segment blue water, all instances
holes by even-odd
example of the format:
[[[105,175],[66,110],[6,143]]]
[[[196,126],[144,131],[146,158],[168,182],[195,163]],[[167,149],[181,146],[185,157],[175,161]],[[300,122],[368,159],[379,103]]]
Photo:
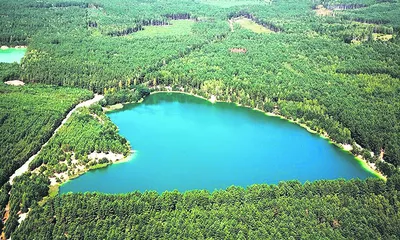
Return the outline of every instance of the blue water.
[[[160,93],[149,96],[143,103],[128,105],[121,110],[107,114],[119,128],[122,135],[128,139],[136,152],[130,161],[118,164],[102,169],[91,171],[61,186],[60,193],[95,191],[110,193],[124,193],[137,190],[141,191],[154,190],[161,192],[175,189],[182,191],[197,189],[223,189],[232,185],[245,186],[257,183],[278,183],[279,181],[296,179],[302,182],[321,179],[354,178],[364,179],[373,175],[362,168],[359,162],[350,154],[338,148],[324,139],[308,132],[299,126],[279,118],[267,116],[260,112],[226,103],[212,104],[204,100],[183,94]]]
[[[0,48],[0,62],[11,63],[15,62],[20,63],[21,58],[22,59],[26,52],[26,48],[9,48],[5,50],[1,50]]]

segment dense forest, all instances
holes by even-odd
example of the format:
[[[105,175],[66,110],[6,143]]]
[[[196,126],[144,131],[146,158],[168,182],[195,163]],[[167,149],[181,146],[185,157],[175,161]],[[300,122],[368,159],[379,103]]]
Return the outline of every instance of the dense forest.
[[[0,185],[2,186],[0,192],[0,212],[3,212],[8,201],[8,194],[10,187],[7,182],[12,174],[27,161],[29,157],[38,151],[41,147],[50,137],[67,113],[75,105],[81,101],[91,97],[93,94],[87,90],[72,88],[54,87],[42,85],[31,85],[20,87],[9,86],[0,82],[0,143],[2,147],[0,149]]]
[[[399,224],[400,110],[400,2],[396,0],[122,0],[88,0],[78,1],[50,0],[40,1],[18,0],[10,1],[0,0],[0,45],[11,46],[28,45],[26,54],[20,63],[0,63],[0,187],[0,212],[6,214],[4,234],[13,239],[76,239],[85,238],[132,239],[142,238],[285,239],[321,238],[330,239],[394,239],[400,237]],[[110,164],[109,158],[90,159],[89,154],[109,152],[126,156],[129,152],[129,143],[118,134],[118,129],[104,114],[101,107],[118,103],[139,101],[152,92],[160,89],[185,91],[207,98],[214,96],[217,100],[237,103],[280,115],[306,125],[337,143],[352,144],[353,153],[373,163],[389,179],[386,183],[380,180],[352,181],[320,181],[313,183],[283,182],[277,186],[257,185],[245,189],[234,187],[209,193],[205,191],[155,193],[151,192],[122,195],[84,194],[57,195],[56,185],[89,169]],[[104,100],[73,115],[29,166],[30,171],[17,178],[12,186],[7,181],[14,172],[47,141],[70,109],[78,103],[93,96],[93,92],[104,95]],[[9,86],[1,82],[19,78],[27,84],[21,87]],[[254,26],[265,30],[260,33],[239,23],[236,19],[244,19]],[[28,220],[22,221],[20,215],[28,212]]]
[[[8,10],[2,22],[6,27],[0,30],[1,44],[13,45],[29,43],[28,52],[22,61],[20,75],[24,81],[86,88],[99,93],[134,88],[137,84],[170,86],[174,88],[184,88],[205,97],[216,95],[217,99],[231,101],[268,111],[278,107],[279,114],[305,123],[315,130],[328,135],[338,143],[356,143],[378,155],[383,151],[385,160],[395,166],[400,164],[399,88],[400,64],[399,32],[400,28],[399,5],[396,1],[385,2],[365,1],[255,1],[144,1],[101,1],[75,2],[49,1],[45,3],[32,3],[21,0],[4,3]],[[230,30],[228,20],[239,16],[248,18],[277,33],[257,34],[234,23]],[[332,14],[321,16],[316,13],[316,6],[324,8]],[[236,54],[228,51],[235,48],[246,49],[246,54]],[[390,175],[394,167],[384,166],[381,170]],[[37,14],[44,16],[40,19],[33,18]]]
[[[117,128],[103,112],[100,105],[95,104],[87,108],[79,108],[71,117],[50,140],[34,160],[30,163],[29,168],[32,172],[26,173],[16,179],[12,186],[11,191],[2,190],[0,195],[3,199],[0,206],[4,209],[7,202],[7,198],[4,194],[10,191],[9,205],[10,209],[9,214],[9,219],[6,223],[5,233],[7,237],[16,228],[18,216],[22,213],[26,213],[32,205],[36,204],[44,197],[48,195],[51,187],[50,194],[54,194],[57,188],[56,185],[71,178],[76,177],[90,169],[102,167],[111,163],[111,161],[121,160],[129,154],[130,150],[130,146],[126,139],[119,135]],[[119,157],[114,159],[109,159],[110,155]],[[105,155],[100,155],[100,153],[109,153]]]
[[[282,182],[278,185],[254,185],[245,189],[233,186],[225,190],[218,190],[210,193],[204,190],[199,190],[180,193],[176,191],[159,194],[153,191],[142,193],[137,192],[121,195],[108,195],[95,193],[77,194],[65,194],[49,200],[45,205],[32,210],[29,221],[24,221],[11,239],[179,239],[397,239],[400,235],[400,221],[398,209],[400,205],[400,179],[399,175],[386,181],[371,179],[366,181],[354,180],[349,181],[341,180],[328,181],[324,180],[302,185],[296,181]]]
[[[1,149],[0,156],[0,185],[3,185],[14,172],[18,168],[32,155],[39,150],[62,120],[68,111],[76,104],[83,100],[91,97],[93,94],[85,90],[68,88],[52,87],[41,85],[36,85],[20,87],[13,87],[0,83],[0,129],[1,133],[0,138]]]

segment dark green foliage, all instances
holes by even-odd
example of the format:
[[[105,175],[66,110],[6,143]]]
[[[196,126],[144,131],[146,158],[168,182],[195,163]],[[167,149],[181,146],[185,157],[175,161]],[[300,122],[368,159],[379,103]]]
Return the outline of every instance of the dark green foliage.
[[[396,173],[396,174],[389,178],[387,182],[387,185],[389,189],[394,189],[398,191],[400,191],[400,173]]]
[[[5,231],[7,238],[9,237],[11,232],[13,232],[18,225],[17,218],[19,213],[24,213],[28,212],[28,208],[32,207],[34,205],[45,196],[48,194],[49,186],[50,182],[48,178],[43,175],[32,174],[30,173],[26,173],[16,178],[10,193],[10,216],[5,225]]]
[[[65,239],[70,238],[99,239],[229,239],[372,239],[395,239],[400,236],[399,199],[399,191],[392,188],[388,189],[382,180],[370,179],[366,181],[353,180],[319,181],[302,185],[296,181],[283,182],[278,185],[254,185],[247,188],[231,187],[226,190],[219,190],[212,193],[202,190],[180,193],[176,191],[164,193],[160,195],[155,192],[133,193],[122,195],[109,195],[92,193],[80,194],[66,194],[50,200],[42,207],[35,208],[13,235],[11,239]]]
[[[5,209],[6,206],[8,202],[9,198],[9,194],[8,194],[11,188],[10,184],[9,183],[5,183],[7,184],[4,184],[2,188],[0,190],[0,208],[1,210]]]
[[[4,82],[6,81],[19,79],[20,75],[20,68],[19,64],[15,63],[0,63],[0,82]]]
[[[144,99],[146,96],[150,94],[150,90],[146,87],[138,85],[133,90],[123,89],[112,92],[108,92],[105,94],[105,98],[102,100],[101,105],[104,106],[109,105],[113,105],[117,103],[137,102],[141,99]]]
[[[7,221],[6,227],[5,227],[4,231],[6,238],[8,238],[10,237],[12,232],[18,227],[18,219],[17,215],[11,215]]]
[[[0,185],[3,185],[15,171],[27,161],[29,157],[39,150],[62,120],[69,110],[80,101],[91,97],[93,94],[86,90],[38,85],[27,85],[22,87],[8,86],[0,82],[0,144],[2,147],[0,149]]]
[[[260,1],[228,5],[225,9],[216,4],[199,1],[138,1],[119,0],[90,2],[54,1],[36,3],[20,0],[5,3],[4,21],[0,24],[16,26],[12,29],[0,26],[0,42],[12,45],[30,39],[28,52],[22,62],[20,71],[12,70],[12,74],[17,73],[24,81],[82,87],[107,95],[104,105],[139,99],[127,90],[142,84],[152,87],[159,85],[169,85],[174,89],[182,87],[205,97],[216,95],[218,99],[232,101],[267,111],[278,110],[285,116],[303,122],[319,132],[326,133],[335,141],[345,143],[355,141],[365,148],[379,154],[382,149],[389,154],[385,155],[386,161],[398,167],[400,150],[399,103],[400,52],[396,34],[393,40],[387,41],[373,40],[373,33],[394,34],[400,29],[399,6],[397,2],[360,0],[354,1],[274,1],[270,3]],[[135,32],[150,25],[169,25],[172,19],[192,19],[194,23],[190,34],[136,37]],[[230,32],[228,17],[245,16],[279,33],[273,34],[255,34],[234,24],[235,32]],[[335,16],[327,17],[316,16],[313,10],[318,3],[336,11]],[[235,54],[230,52],[230,48],[246,48],[246,54]]]
[[[129,143],[122,137],[118,133],[118,129],[103,112],[100,105],[95,104],[88,108],[82,108],[77,110],[66,123],[54,136],[35,159],[29,165],[30,170],[38,169],[43,164],[47,167],[42,169],[46,176],[53,176],[54,173],[59,173],[68,171],[69,175],[73,176],[77,174],[75,167],[76,164],[86,166],[90,161],[88,155],[94,152],[106,152],[121,153],[125,156],[129,154],[130,148]],[[74,165],[71,160],[76,160]]]

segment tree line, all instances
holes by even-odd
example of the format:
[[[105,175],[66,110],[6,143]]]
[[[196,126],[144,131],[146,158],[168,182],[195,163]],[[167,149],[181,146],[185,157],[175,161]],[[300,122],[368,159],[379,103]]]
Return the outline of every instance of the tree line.
[[[400,235],[399,228],[400,220],[398,211],[400,183],[399,174],[385,182],[377,179],[359,180],[324,180],[302,184],[297,181],[282,182],[277,185],[256,184],[245,188],[232,186],[224,190],[216,190],[211,193],[205,190],[196,190],[183,193],[176,191],[160,193],[152,191],[113,195],[93,193],[64,194],[48,200],[43,206],[37,206],[30,212],[29,216],[13,234],[11,239],[65,239],[74,238],[141,239],[265,239],[271,238],[278,239],[346,239],[350,238],[363,239],[395,239]]]

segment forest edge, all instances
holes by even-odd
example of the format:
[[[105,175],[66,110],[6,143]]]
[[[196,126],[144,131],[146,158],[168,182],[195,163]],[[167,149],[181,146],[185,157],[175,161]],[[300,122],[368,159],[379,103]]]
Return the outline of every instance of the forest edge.
[[[309,132],[327,140],[329,143],[334,145],[342,150],[352,154],[355,158],[365,170],[371,173],[377,177],[386,181],[387,177],[383,173],[376,169],[375,164],[369,162],[361,155],[356,155],[351,152],[352,148],[351,145],[347,144],[339,143],[330,138],[330,137],[326,132],[322,134],[312,129],[304,123],[301,123],[297,120],[291,119],[277,113],[271,112],[266,112],[257,108],[252,108],[249,106],[243,105],[238,103],[234,103],[237,106],[249,108],[253,110],[261,112],[268,116],[275,117],[288,121],[297,125],[303,128]],[[160,90],[162,86],[158,86],[151,88],[152,92],[149,94],[166,93],[175,93],[184,94],[196,97],[210,102],[211,103],[215,103],[219,102],[224,103],[233,103],[228,101],[222,101],[217,99],[217,96],[213,95],[209,98],[204,97],[190,92],[186,92],[184,88],[182,88],[178,91],[167,88],[167,90]],[[132,103],[131,101],[126,103],[120,103],[113,105],[104,107],[103,110],[106,112],[122,109],[124,105]],[[356,143],[357,146],[363,150],[361,146]],[[142,102],[145,99],[141,99],[138,103]],[[384,161],[383,158],[379,158],[380,161]]]

